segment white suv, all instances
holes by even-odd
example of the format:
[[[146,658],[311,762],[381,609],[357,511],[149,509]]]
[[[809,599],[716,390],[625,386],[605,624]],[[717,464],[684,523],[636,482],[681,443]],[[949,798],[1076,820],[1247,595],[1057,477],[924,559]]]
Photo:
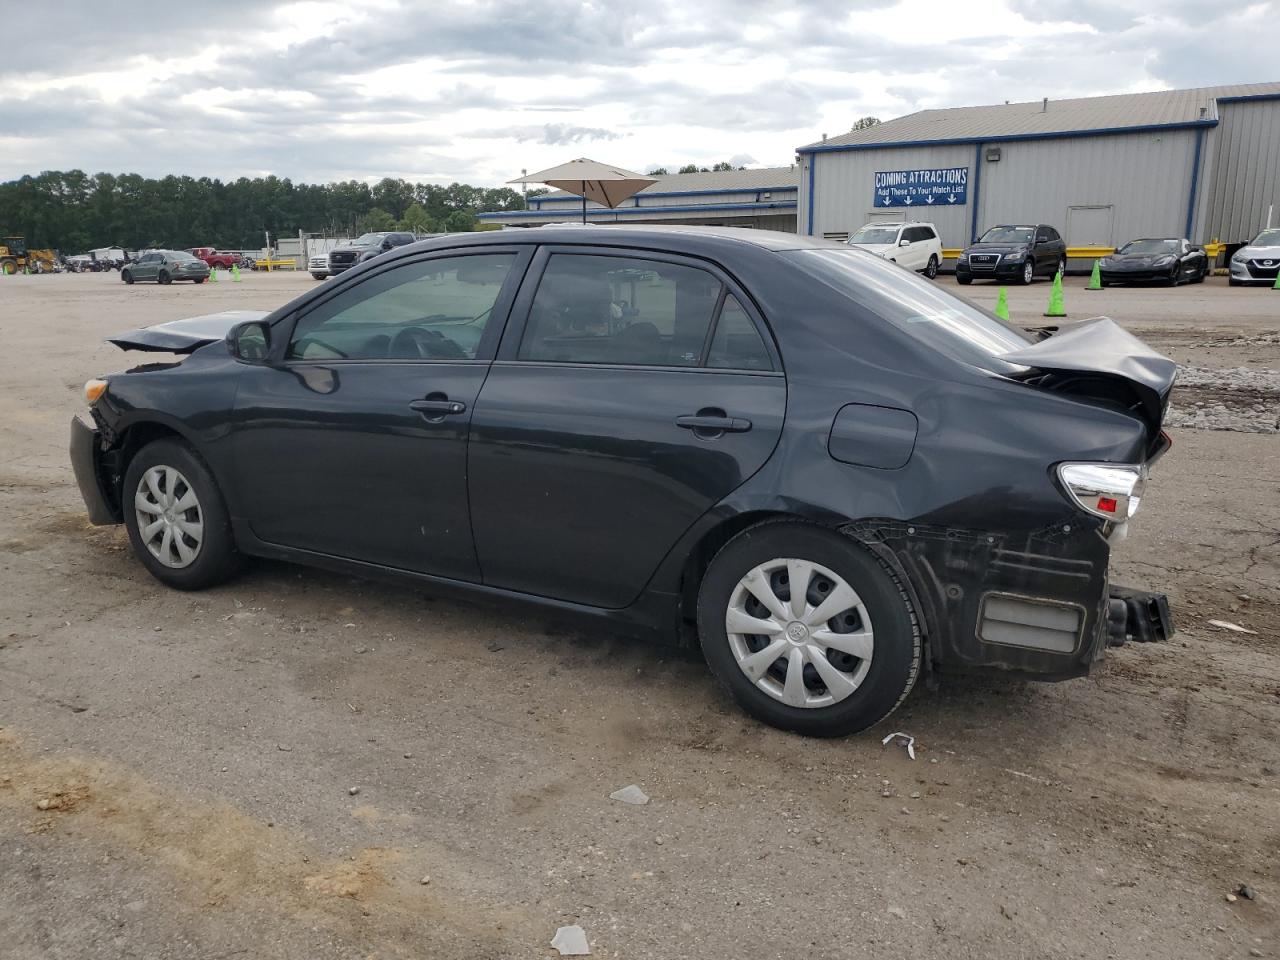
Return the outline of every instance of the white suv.
[[[862,226],[847,243],[858,246],[909,269],[922,272],[931,279],[936,278],[942,259],[942,245],[936,229],[932,223],[920,222],[895,223],[873,222]]]

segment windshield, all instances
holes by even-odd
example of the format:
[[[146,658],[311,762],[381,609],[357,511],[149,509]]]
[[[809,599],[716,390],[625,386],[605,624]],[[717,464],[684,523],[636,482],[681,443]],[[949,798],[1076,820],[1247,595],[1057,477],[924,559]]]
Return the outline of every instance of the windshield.
[[[367,233],[353,241],[353,245],[361,246],[378,245],[387,234],[382,233]]]
[[[1255,239],[1251,245],[1258,246],[1280,246],[1280,229],[1269,229],[1261,232]]]
[[[1178,240],[1170,239],[1142,239],[1129,242],[1120,249],[1119,253],[1130,254],[1163,254],[1178,253],[1180,244]]]
[[[850,244],[893,244],[897,241],[898,226],[876,226],[868,225],[857,231],[849,241]]]
[[[856,249],[807,249],[784,252],[782,256],[885,321],[952,358],[1000,373],[1009,373],[1022,367],[998,359],[1002,354],[1023,348],[1034,339],[924,278]]]
[[[1034,240],[1035,228],[1030,226],[998,226],[990,229],[980,238],[979,243],[1005,243],[1028,244]]]

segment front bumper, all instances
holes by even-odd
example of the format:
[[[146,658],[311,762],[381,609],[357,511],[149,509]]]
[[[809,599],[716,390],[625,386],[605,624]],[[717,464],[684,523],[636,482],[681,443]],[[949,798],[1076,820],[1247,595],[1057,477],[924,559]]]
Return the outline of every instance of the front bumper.
[[[1238,282],[1251,283],[1264,283],[1273,284],[1280,273],[1280,259],[1275,259],[1271,265],[1265,265],[1257,260],[1249,260],[1242,263],[1235,260],[1230,261],[1229,268],[1230,278]]]
[[[956,269],[957,276],[970,278],[975,280],[988,279],[1016,279],[1021,278],[1025,259],[1018,259],[1014,260],[1002,258],[994,267],[971,262],[958,262]]]
[[[1171,278],[1172,267],[1155,267],[1130,269],[1100,268],[1099,273],[1101,281],[1112,283],[1167,281]]]
[[[116,524],[122,521],[118,508],[114,507],[103,482],[102,448],[99,431],[88,424],[80,416],[73,416],[71,423],[70,445],[69,450],[73,471],[91,523],[98,525]]]

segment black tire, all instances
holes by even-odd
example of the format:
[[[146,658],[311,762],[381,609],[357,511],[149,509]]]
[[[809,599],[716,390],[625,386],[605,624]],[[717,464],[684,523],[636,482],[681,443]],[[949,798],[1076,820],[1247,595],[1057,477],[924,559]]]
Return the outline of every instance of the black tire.
[[[972,282],[972,277],[966,276],[957,275],[956,280],[959,285],[970,285]]]
[[[1019,279],[1022,285],[1031,285],[1034,281],[1035,273],[1033,260],[1028,258],[1024,263]]]
[[[8,276],[16,275],[19,272],[16,259],[6,258],[0,261],[0,274]]]
[[[225,581],[239,569],[242,559],[236,548],[227,509],[212,473],[201,457],[184,442],[175,438],[156,440],[143,447],[131,460],[125,473],[122,495],[125,523],[134,553],[153,576],[165,585],[182,590],[200,590]],[[132,505],[140,483],[147,471],[156,466],[172,466],[187,480],[198,501],[198,507],[203,523],[203,536],[194,559],[186,566],[178,568],[167,566],[152,554],[145,544],[139,529],[137,512]]]
[[[166,285],[172,283],[172,277],[166,270],[162,270],[158,273],[157,280],[158,284]]]
[[[936,255],[931,255],[924,272],[927,278],[932,280],[937,278],[939,267],[939,263]]]
[[[799,521],[783,520],[763,522],[736,535],[711,560],[700,585],[697,610],[699,635],[705,658],[715,675],[745,712],[772,726],[810,736],[839,737],[865,730],[888,716],[912,690],[921,665],[922,645],[917,618],[904,588],[886,566],[856,542],[832,530]],[[874,650],[864,679],[848,696],[826,707],[792,707],[768,694],[743,672],[732,650],[725,623],[726,612],[740,580],[756,566],[778,558],[799,558],[819,564],[843,579],[858,593],[869,615],[874,635]]]
[[[1243,285],[1243,281],[1238,280],[1234,277],[1230,277],[1228,282],[1230,286],[1234,287]]]
[[[135,282],[131,271],[126,269],[121,272],[121,279],[127,284],[132,284]]]

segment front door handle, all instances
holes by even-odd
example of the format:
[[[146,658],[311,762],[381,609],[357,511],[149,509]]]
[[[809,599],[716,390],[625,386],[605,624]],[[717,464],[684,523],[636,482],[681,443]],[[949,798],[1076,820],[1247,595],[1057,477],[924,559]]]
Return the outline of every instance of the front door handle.
[[[448,415],[456,415],[464,413],[467,406],[461,401],[431,398],[411,401],[409,405],[410,409],[419,413],[428,419],[437,421]]]
[[[714,437],[726,432],[745,432],[750,430],[752,426],[751,421],[744,418],[731,417],[719,412],[712,414],[704,411],[696,415],[677,416],[675,422],[678,427],[693,430],[699,437]]]

